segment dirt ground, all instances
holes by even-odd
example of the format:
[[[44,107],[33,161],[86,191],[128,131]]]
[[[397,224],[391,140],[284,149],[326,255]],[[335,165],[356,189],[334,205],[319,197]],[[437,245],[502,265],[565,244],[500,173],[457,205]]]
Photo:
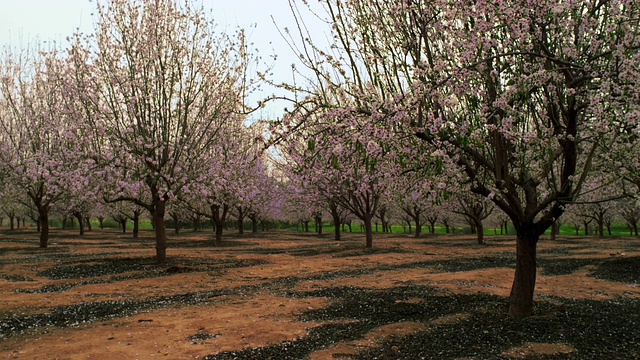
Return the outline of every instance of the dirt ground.
[[[227,234],[224,243],[214,245],[208,232],[186,232],[171,236],[167,264],[155,265],[152,232],[142,232],[140,240],[111,230],[95,229],[81,237],[74,232],[53,230],[49,249],[37,249],[37,234],[32,230],[0,230],[0,358],[26,359],[226,359],[237,358],[280,359],[413,358],[418,353],[424,358],[589,358],[591,349],[560,333],[549,339],[541,334],[498,346],[495,350],[478,349],[473,356],[461,340],[451,340],[450,348],[462,348],[438,357],[416,344],[433,332],[465,325],[482,314],[501,317],[500,324],[507,323],[506,302],[513,279],[515,246],[513,236],[487,236],[487,246],[476,245],[474,237],[466,235],[426,235],[418,240],[407,235],[376,234],[373,250],[363,249],[364,234],[346,234],[339,243],[324,235],[276,231],[251,235]],[[536,289],[536,314],[529,321],[545,327],[546,318],[557,317],[576,300],[583,304],[638,303],[640,291],[635,275],[617,265],[640,256],[640,240],[633,238],[566,237],[553,242],[545,238],[539,242],[539,270]],[[373,304],[361,316],[350,315],[354,306],[333,317],[326,315],[336,306],[357,298],[362,303]],[[611,350],[627,359],[638,352],[639,332],[637,325],[623,345],[627,350]],[[452,301],[478,302],[472,310],[447,310]],[[428,304],[428,299],[443,300],[438,306]],[[367,311],[380,311],[380,315],[368,318]],[[313,335],[324,328],[330,335]]]

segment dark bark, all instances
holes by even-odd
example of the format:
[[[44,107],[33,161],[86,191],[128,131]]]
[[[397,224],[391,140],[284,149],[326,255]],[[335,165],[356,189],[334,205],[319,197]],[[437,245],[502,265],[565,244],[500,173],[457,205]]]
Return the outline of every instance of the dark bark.
[[[314,218],[314,219],[316,226],[316,232],[318,235],[322,235],[322,219],[321,215],[316,215]]]
[[[430,225],[429,229],[431,234],[435,234],[435,224],[438,218],[438,216],[436,215],[427,215],[426,218]]]
[[[450,233],[450,227],[449,220],[447,218],[443,218],[445,219],[442,219],[442,223],[445,227],[445,233],[448,234]]]
[[[475,222],[475,226],[477,233],[476,232],[477,238],[477,242],[479,245],[483,245],[485,244],[484,237],[484,230],[483,226],[482,221],[476,219]]]
[[[48,213],[48,209],[38,209],[40,222],[40,229],[41,227],[40,235],[40,240],[39,245],[41,248],[45,248],[48,246],[49,224]]]
[[[341,218],[339,213],[337,204],[330,204],[330,210],[332,218],[334,225],[334,240],[339,241],[340,241],[341,237],[340,227],[341,223]]]
[[[244,234],[244,218],[246,217],[247,213],[248,210],[243,208],[240,206],[236,206],[237,214],[236,213],[237,219],[238,233],[240,234]]]
[[[372,221],[371,216],[365,216],[363,220],[364,224],[365,235],[366,241],[366,248],[372,248],[373,246],[373,240]]]
[[[211,220],[214,226],[215,237],[214,241],[217,243],[222,241],[222,237],[224,226],[226,222],[229,208],[226,204],[221,206],[216,204],[210,205],[211,216]]]
[[[139,217],[140,213],[136,211],[134,211],[134,215],[132,219],[133,223],[132,237],[136,239],[139,238]]]
[[[602,221],[597,221],[598,229],[598,234],[600,238],[603,238],[604,236],[604,226]]]
[[[82,213],[78,211],[74,211],[73,214],[74,218],[75,216],[78,221],[79,225],[79,233],[80,235],[84,235],[84,222],[83,218]]]
[[[198,232],[200,230],[201,226],[201,218],[200,214],[194,213],[190,216],[191,222],[192,220],[193,230],[194,232]]]
[[[179,213],[177,212],[171,212],[170,215],[174,223],[174,232],[175,234],[179,234],[180,230],[180,224],[181,218]]]
[[[155,205],[155,208],[152,214],[152,221],[154,225],[155,229],[156,255],[156,260],[158,264],[166,263],[167,259],[166,255],[167,241],[165,223],[164,224],[165,208],[166,204],[165,200],[158,200]]]
[[[557,240],[556,239],[556,235],[558,232],[558,226],[557,222],[554,221],[554,222],[552,225],[550,233],[550,239],[553,241]]]
[[[258,218],[257,214],[252,213],[248,215],[248,216],[251,221],[252,234],[256,234],[258,231]]]
[[[517,235],[516,264],[515,274],[509,300],[509,315],[516,317],[525,317],[533,314],[533,301],[536,279],[536,250],[539,237],[533,233],[529,233],[518,231]]]
[[[584,234],[585,236],[590,235],[589,228],[589,224],[590,226],[591,221],[583,221],[584,225]]]

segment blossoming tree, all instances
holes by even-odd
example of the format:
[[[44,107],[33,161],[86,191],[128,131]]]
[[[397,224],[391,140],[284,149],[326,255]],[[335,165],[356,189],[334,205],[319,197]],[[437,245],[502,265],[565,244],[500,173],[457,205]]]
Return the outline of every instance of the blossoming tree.
[[[100,150],[95,153],[96,160],[105,168],[105,180],[115,182],[106,176],[114,176],[123,188],[106,195],[109,201],[130,201],[148,210],[151,215],[155,231],[157,262],[166,262],[166,232],[164,222],[167,202],[176,197],[178,193],[193,177],[202,163],[201,155],[219,138],[218,132],[224,122],[241,110],[246,78],[247,53],[242,32],[232,36],[217,33],[211,21],[204,16],[204,12],[190,7],[189,2],[114,0],[103,6],[98,6],[96,35],[87,37],[77,35],[69,52],[75,67],[75,88],[82,104],[86,120],[97,135],[104,137]],[[148,199],[137,196],[143,187]]]
[[[529,1],[521,0],[475,1],[417,0],[397,2],[327,0],[326,6],[336,42],[330,49],[301,55],[316,74],[325,91],[363,93],[356,102],[341,103],[344,112],[374,114],[391,122],[401,119],[409,120],[396,123],[396,130],[412,133],[451,160],[450,174],[464,174],[467,190],[486,197],[510,217],[517,234],[516,267],[509,303],[512,316],[527,316],[532,313],[536,274],[536,249],[539,238],[579,194],[599,152],[615,143],[620,129],[637,129],[638,77],[637,59],[640,47],[639,3],[631,0],[611,0]],[[321,97],[316,97],[317,107],[334,107]],[[308,108],[312,98],[300,102]]]

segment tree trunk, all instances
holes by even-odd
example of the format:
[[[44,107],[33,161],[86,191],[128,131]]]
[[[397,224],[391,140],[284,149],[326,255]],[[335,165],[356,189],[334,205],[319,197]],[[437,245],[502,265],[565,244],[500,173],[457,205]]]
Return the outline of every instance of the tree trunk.
[[[556,239],[556,235],[559,231],[558,226],[559,225],[555,222],[554,221],[551,227],[550,239],[553,241],[557,240]]]
[[[48,209],[38,209],[39,215],[40,225],[41,229],[40,234],[40,242],[39,244],[40,248],[47,248],[48,244],[49,227],[48,216]]]
[[[223,227],[224,226],[220,225],[214,224],[215,232],[215,242],[218,243],[222,241]]]
[[[419,238],[421,233],[422,224],[421,224],[419,216],[413,218],[416,225],[415,228],[415,232],[414,236],[415,238]]]
[[[79,227],[79,233],[80,235],[84,235],[84,223],[83,219],[82,214],[78,212],[74,212],[73,215],[78,219]]]
[[[174,224],[174,232],[175,234],[179,234],[180,230],[180,218],[176,213],[172,213],[171,216],[173,220]]]
[[[341,237],[340,227],[341,223],[340,215],[339,214],[337,210],[337,206],[331,206],[331,213],[334,225],[334,240],[339,241],[340,241]]]
[[[152,221],[154,225],[155,230],[156,252],[156,259],[157,263],[162,264],[167,262],[166,253],[167,241],[165,223],[164,224],[165,208],[166,205],[165,200],[159,200],[156,204],[155,209],[152,215]]]
[[[244,224],[243,219],[238,219],[237,221],[238,229],[238,233],[240,234],[244,234],[244,228],[243,230]]]
[[[483,245],[485,244],[484,237],[484,232],[483,225],[481,220],[474,219],[477,238],[477,242],[479,245]]]
[[[214,204],[210,205],[211,216],[211,220],[213,224],[215,233],[215,237],[214,242],[218,243],[222,241],[222,235],[229,207],[226,205],[222,205],[222,206]]]
[[[137,212],[134,214],[133,221],[133,238],[137,239],[138,237],[139,239],[139,215]]]
[[[372,222],[371,217],[369,217],[365,216],[364,222],[364,226],[366,241],[366,248],[372,248],[373,246],[373,239]]]
[[[604,226],[602,221],[599,221],[597,222],[598,226],[599,238],[604,238]]]
[[[320,216],[316,216],[315,219],[316,227],[316,231],[318,235],[322,235],[322,219]]]
[[[517,236],[516,267],[514,280],[511,291],[509,301],[509,315],[516,317],[525,317],[531,315],[533,311],[533,299],[536,280],[536,249],[539,236],[524,233],[518,229]]]

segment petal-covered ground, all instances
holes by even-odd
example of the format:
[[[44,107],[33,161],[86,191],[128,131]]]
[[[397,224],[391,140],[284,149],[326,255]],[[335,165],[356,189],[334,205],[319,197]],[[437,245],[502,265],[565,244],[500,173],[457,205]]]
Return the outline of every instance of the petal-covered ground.
[[[539,247],[535,316],[519,320],[507,316],[507,299],[514,273],[515,247],[513,236],[487,236],[487,246],[477,245],[473,237],[461,235],[426,235],[418,240],[407,235],[377,234],[373,249],[364,249],[364,234],[345,234],[343,241],[335,242],[329,236],[292,232],[270,232],[241,236],[228,233],[224,242],[213,245],[210,232],[188,232],[170,237],[167,265],[154,264],[152,233],[143,232],[141,240],[110,230],[94,230],[81,237],[71,232],[55,231],[49,249],[37,249],[37,233],[27,230],[0,232],[0,358],[39,359],[306,359],[640,359],[640,238],[565,237],[553,242],[542,238]]]

